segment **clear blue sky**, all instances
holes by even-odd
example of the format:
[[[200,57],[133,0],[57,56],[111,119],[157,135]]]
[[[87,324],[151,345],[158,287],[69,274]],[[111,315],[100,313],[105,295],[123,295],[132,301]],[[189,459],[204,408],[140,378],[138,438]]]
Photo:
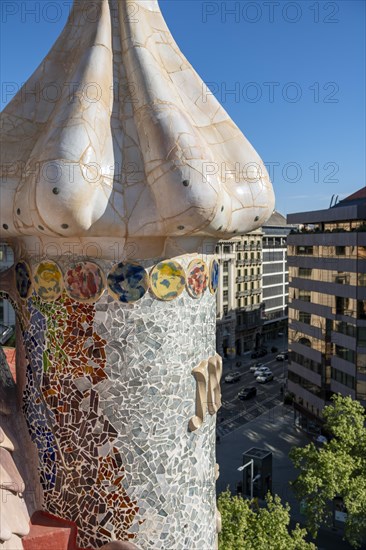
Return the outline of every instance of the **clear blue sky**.
[[[209,83],[215,94],[269,167],[276,194],[277,209],[285,213],[324,208],[328,207],[332,194],[338,194],[342,198],[365,185],[365,3],[361,0],[322,1],[300,0],[294,2],[278,0],[236,1],[160,0],[160,6],[172,33],[181,49],[205,82]],[[1,55],[2,107],[12,98],[5,96],[11,82],[17,86],[26,81],[53,44],[63,27],[70,9],[71,0],[1,1]]]

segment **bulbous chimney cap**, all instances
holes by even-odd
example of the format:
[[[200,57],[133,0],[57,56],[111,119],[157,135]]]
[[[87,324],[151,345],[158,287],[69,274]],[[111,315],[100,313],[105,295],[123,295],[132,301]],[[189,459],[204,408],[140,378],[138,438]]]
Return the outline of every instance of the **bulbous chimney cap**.
[[[182,54],[170,33],[155,0],[134,0],[133,4],[116,0],[78,0],[74,5],[64,30],[42,63],[2,113],[1,193],[0,198],[2,238],[19,238],[23,236],[82,237],[198,237],[225,238],[246,233],[262,225],[270,216],[274,207],[274,194],[268,174],[259,156]]]

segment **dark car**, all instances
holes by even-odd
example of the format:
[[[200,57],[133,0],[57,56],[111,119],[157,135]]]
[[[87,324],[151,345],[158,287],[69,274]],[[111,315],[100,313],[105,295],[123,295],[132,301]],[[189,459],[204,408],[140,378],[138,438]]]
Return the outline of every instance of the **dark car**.
[[[254,387],[249,387],[242,389],[238,394],[238,398],[242,400],[246,400],[252,398],[250,397],[255,397],[257,393],[257,389]]]
[[[2,324],[0,324],[0,344],[3,345],[7,342],[14,333],[14,328],[11,326],[6,326]]]

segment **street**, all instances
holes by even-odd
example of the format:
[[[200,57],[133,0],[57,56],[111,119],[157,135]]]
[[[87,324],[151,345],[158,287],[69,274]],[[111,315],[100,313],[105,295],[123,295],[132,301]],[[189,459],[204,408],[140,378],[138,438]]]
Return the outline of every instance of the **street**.
[[[283,396],[281,393],[281,389],[287,376],[287,361],[276,361],[275,357],[279,352],[274,353],[269,353],[264,357],[257,359],[251,359],[250,354],[245,358],[229,361],[224,361],[224,365],[221,385],[222,395],[222,406],[218,413],[217,426],[217,435],[222,438],[267,411],[283,402]],[[256,381],[253,373],[249,372],[249,366],[255,363],[261,363],[270,368],[274,376],[273,380],[264,384],[259,383]],[[257,390],[257,395],[253,398],[243,401],[237,397],[239,390],[249,386],[254,386]],[[228,373],[236,371],[240,372],[241,378],[239,382],[225,383],[225,377]],[[241,367],[236,366],[236,361],[241,361]]]
[[[217,424],[217,459],[220,469],[220,475],[217,481],[217,494],[229,487],[234,495],[236,492],[237,484],[243,477],[236,469],[243,463],[242,454],[252,447],[271,450],[273,454],[273,493],[280,496],[283,503],[288,502],[291,507],[291,527],[297,522],[304,526],[305,518],[300,513],[299,504],[289,484],[297,475],[288,454],[292,446],[303,446],[310,442],[309,436],[294,426],[292,407],[283,405],[283,397],[281,390],[287,378],[288,361],[276,361],[275,356],[285,348],[274,341],[279,351],[275,353],[269,353],[262,358],[251,359],[250,354],[235,360],[224,360],[221,386],[222,392],[222,406],[218,413]],[[318,550],[351,550],[350,545],[342,540],[342,532],[322,527],[315,542]],[[261,363],[270,368],[274,376],[273,380],[264,384],[258,383],[248,368],[255,363]],[[257,387],[257,395],[253,398],[243,401],[237,397],[240,390],[252,386]],[[232,372],[240,372],[241,377],[239,381],[231,383],[225,383],[225,376]],[[273,344],[268,343],[269,351]],[[241,365],[237,366],[239,360]]]

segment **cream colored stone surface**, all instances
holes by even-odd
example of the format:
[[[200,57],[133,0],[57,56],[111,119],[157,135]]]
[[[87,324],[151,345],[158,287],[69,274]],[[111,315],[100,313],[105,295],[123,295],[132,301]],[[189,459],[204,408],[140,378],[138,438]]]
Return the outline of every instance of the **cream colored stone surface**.
[[[189,236],[190,249],[203,238],[227,238],[236,233],[245,233],[263,224],[274,210],[274,195],[267,172],[258,154],[214,97],[207,94],[204,83],[178,48],[167,27],[156,1],[136,0],[132,3],[116,0],[93,2],[83,0],[76,3],[64,30],[47,56],[2,114],[1,236],[9,239],[24,236],[42,237],[86,238],[93,237],[174,239]]]

